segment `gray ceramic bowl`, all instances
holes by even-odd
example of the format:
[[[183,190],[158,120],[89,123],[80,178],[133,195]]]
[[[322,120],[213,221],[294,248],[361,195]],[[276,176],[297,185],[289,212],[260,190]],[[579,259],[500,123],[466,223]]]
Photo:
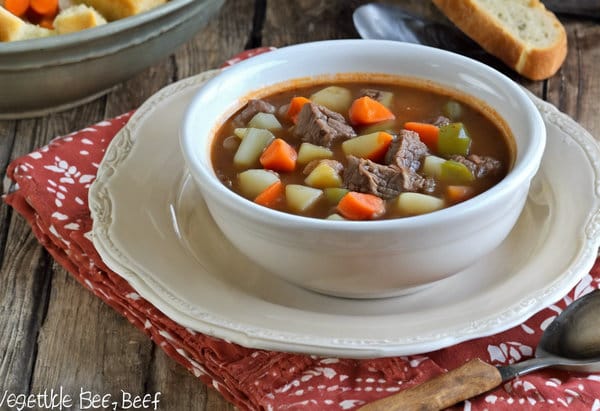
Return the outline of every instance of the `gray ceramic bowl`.
[[[93,99],[106,92],[112,87],[172,53],[176,47],[189,40],[219,9],[225,0],[172,0],[166,4],[144,13],[81,32],[47,38],[5,43],[0,43],[0,119],[11,119],[37,116],[69,108]]]

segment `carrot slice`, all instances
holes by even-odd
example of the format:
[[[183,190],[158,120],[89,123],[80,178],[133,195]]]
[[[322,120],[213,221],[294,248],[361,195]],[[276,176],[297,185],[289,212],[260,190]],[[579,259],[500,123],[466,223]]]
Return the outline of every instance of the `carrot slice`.
[[[370,194],[351,191],[342,197],[336,208],[339,213],[346,218],[353,220],[366,220],[373,219],[382,215],[385,211],[385,205],[384,200],[377,196]]]
[[[363,125],[375,123],[383,121],[395,119],[395,115],[385,106],[379,102],[367,96],[363,96],[353,101],[353,102],[349,110],[349,114],[350,122],[355,125]]]
[[[46,16],[55,15],[58,10],[58,0],[30,0],[30,7],[36,12],[41,15]]]
[[[257,204],[272,208],[279,202],[283,199],[284,191],[284,186],[281,181],[277,181],[269,186],[258,195],[253,201]]]
[[[269,145],[261,155],[259,160],[263,167],[270,170],[283,171],[293,171],[295,168],[297,158],[297,154],[293,147],[292,147],[284,140],[280,138],[277,138]]]
[[[53,16],[43,16],[41,20],[38,23],[38,25],[44,28],[52,30],[54,28],[53,24],[54,18]]]
[[[8,11],[17,16],[21,17],[25,14],[29,7],[29,0],[5,0],[4,6]]]
[[[308,103],[311,101],[305,97],[298,96],[292,98],[289,105],[287,112],[287,116],[291,119],[294,124],[297,122],[297,118],[304,104]]]
[[[446,189],[446,196],[447,200],[451,203],[458,203],[464,201],[468,199],[472,196],[474,192],[474,188],[470,186],[464,185],[449,185]]]
[[[439,127],[432,124],[416,122],[408,122],[404,124],[404,128],[418,133],[420,138],[422,142],[428,146],[431,151],[437,151],[439,135]]]

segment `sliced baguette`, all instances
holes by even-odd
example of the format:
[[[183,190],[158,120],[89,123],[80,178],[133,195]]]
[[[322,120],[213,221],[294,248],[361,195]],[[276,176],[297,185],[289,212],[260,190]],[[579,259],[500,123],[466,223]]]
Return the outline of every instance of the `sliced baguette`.
[[[555,74],[564,61],[567,53],[567,39],[565,29],[555,15],[546,9],[539,0],[432,0],[435,5],[462,31],[482,46],[485,50],[499,58],[510,67],[524,76],[533,80],[545,79]]]
[[[71,6],[61,11],[56,17],[53,24],[57,34],[65,34],[75,32],[94,27],[107,23],[106,19],[91,7],[81,4],[83,5]]]
[[[18,17],[14,15],[4,8],[0,6],[0,42],[17,41],[45,37],[55,34],[52,30],[46,29],[39,26],[28,23],[22,20]]]
[[[109,21],[116,20],[134,15],[151,9],[163,4],[168,0],[75,0],[76,3],[85,4],[94,8]]]

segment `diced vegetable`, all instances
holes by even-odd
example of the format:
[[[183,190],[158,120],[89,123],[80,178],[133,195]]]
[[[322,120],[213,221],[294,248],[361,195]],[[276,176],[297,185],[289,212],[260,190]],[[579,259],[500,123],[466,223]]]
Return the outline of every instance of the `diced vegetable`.
[[[342,144],[342,149],[345,154],[376,161],[382,158],[389,147],[393,139],[393,136],[385,132],[377,132],[366,135],[363,135],[346,140]]]
[[[313,160],[322,159],[327,159],[333,157],[333,152],[329,149],[325,147],[316,145],[309,143],[304,142],[300,146],[298,151],[298,155],[297,162],[300,164],[306,164]]]
[[[345,218],[340,215],[336,213],[330,215],[325,219],[330,220],[346,220]]]
[[[44,16],[53,16],[57,14],[59,5],[57,0],[30,0],[30,8],[38,14]]]
[[[235,128],[233,132],[235,136],[236,136],[241,139],[242,139],[245,137],[249,130],[249,128]]]
[[[265,148],[275,137],[270,131],[262,129],[250,128],[243,139],[234,156],[233,162],[238,167],[248,168],[257,164],[260,156]]]
[[[437,152],[442,155],[449,155],[456,154],[468,156],[471,143],[471,139],[466,129],[462,123],[458,122],[459,123],[452,123],[439,128],[439,137],[438,141]]]
[[[418,133],[421,141],[428,146],[429,149],[436,152],[438,151],[439,129],[438,127],[432,124],[427,123],[413,122],[408,122],[404,124],[404,128]]]
[[[248,127],[261,129],[274,130],[281,129],[282,127],[281,123],[277,119],[274,114],[261,112],[259,112],[248,122]]]
[[[302,213],[308,210],[322,195],[323,191],[319,189],[297,184],[288,184],[285,189],[285,194],[288,207],[295,212]]]
[[[238,181],[241,193],[248,198],[254,199],[267,188],[279,180],[277,173],[268,170],[260,169],[248,169],[238,174]]]
[[[441,209],[445,206],[444,200],[435,196],[412,192],[403,192],[398,197],[396,204],[399,212],[405,215],[418,215],[427,213]]]
[[[453,204],[461,202],[466,200],[472,197],[474,193],[474,189],[472,186],[464,185],[450,185],[446,187],[446,197],[447,201]]]
[[[272,208],[276,206],[280,202],[284,199],[285,187],[281,181],[277,181],[269,186],[258,195],[254,200],[257,204]]]
[[[29,0],[5,0],[4,7],[10,12],[15,15],[19,17],[23,16],[29,8],[30,4]]]
[[[337,86],[330,86],[316,92],[310,96],[310,100],[315,103],[324,106],[333,111],[340,113],[346,113],[352,103],[352,95],[349,89]]]
[[[444,115],[450,119],[450,120],[455,121],[459,119],[462,115],[462,108],[461,104],[453,100],[450,100],[444,105],[442,110]]]
[[[349,191],[348,189],[335,187],[324,188],[324,194],[327,201],[331,204],[338,204],[342,197],[348,193]]]
[[[363,96],[353,101],[349,111],[350,122],[355,125],[366,125],[389,120],[395,119],[395,116],[389,109],[379,102],[367,96]]]
[[[378,101],[382,104],[388,108],[391,108],[393,101],[394,94],[392,92],[388,91],[383,91],[379,90],[379,92]]]
[[[311,102],[308,98],[300,96],[292,97],[287,111],[287,115],[293,123],[297,123],[297,118],[304,104]]]
[[[390,121],[386,121],[378,123],[365,127],[361,129],[361,134],[369,134],[382,131],[390,133],[390,134],[393,133],[396,124],[395,120],[388,120]]]
[[[384,200],[377,196],[370,194],[350,191],[341,199],[336,208],[337,211],[345,218],[353,220],[368,220],[376,218],[384,214],[385,212],[385,204]]]
[[[424,160],[422,170],[426,176],[435,178],[439,178],[441,171],[441,166],[446,160],[443,158],[432,155],[427,155]]]
[[[474,180],[474,176],[470,170],[463,164],[459,162],[452,160],[448,160],[441,164],[440,170],[440,174],[439,178],[448,184],[457,185],[463,185],[468,183]]]
[[[264,168],[279,171],[294,171],[296,164],[297,154],[293,147],[291,147],[284,139],[277,138],[270,143],[261,155],[259,159]]]
[[[308,185],[316,188],[339,187],[342,185],[342,179],[338,172],[334,168],[329,165],[325,163],[320,163],[315,167],[305,179],[304,182]]]

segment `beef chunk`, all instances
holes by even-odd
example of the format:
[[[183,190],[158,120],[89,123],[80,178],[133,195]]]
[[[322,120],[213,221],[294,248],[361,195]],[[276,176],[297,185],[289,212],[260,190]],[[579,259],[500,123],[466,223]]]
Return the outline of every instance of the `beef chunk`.
[[[498,160],[489,156],[481,156],[472,154],[466,157],[459,155],[454,155],[450,156],[450,159],[463,164],[471,171],[476,178],[482,178],[488,175],[493,175],[499,172],[502,167],[502,163]]]
[[[382,98],[383,98],[384,92],[380,90],[374,89],[362,89],[359,93],[361,97],[363,96],[367,96],[377,101],[381,102]]]
[[[238,125],[245,126],[256,114],[260,112],[267,113],[274,113],[276,109],[273,105],[263,100],[259,99],[250,99],[245,108],[234,118],[234,122]]]
[[[346,123],[345,118],[340,114],[330,110],[325,107],[312,103],[306,103],[302,108],[298,116],[297,123],[293,129],[293,134],[306,142],[326,147],[329,147],[333,141],[339,138],[347,139],[356,136],[354,129]]]
[[[451,124],[451,120],[448,118],[444,116],[439,116],[430,121],[430,123],[438,127],[446,126],[447,125]]]
[[[428,148],[420,139],[417,132],[402,129],[400,133],[392,143],[386,153],[385,159],[385,163],[395,165],[401,168],[405,168],[413,172],[417,171],[421,165],[421,159],[428,154]]]
[[[352,191],[374,194],[384,199],[391,199],[398,195],[402,190],[403,179],[401,171],[395,166],[382,165],[374,162],[353,156],[347,156],[348,164],[344,171],[343,178],[344,183],[347,188]]]
[[[340,173],[344,169],[344,165],[340,162],[336,160],[326,159],[316,159],[311,161],[307,164],[303,170],[303,174],[307,175],[311,173],[319,164],[324,163],[328,165],[333,168],[336,172]]]

